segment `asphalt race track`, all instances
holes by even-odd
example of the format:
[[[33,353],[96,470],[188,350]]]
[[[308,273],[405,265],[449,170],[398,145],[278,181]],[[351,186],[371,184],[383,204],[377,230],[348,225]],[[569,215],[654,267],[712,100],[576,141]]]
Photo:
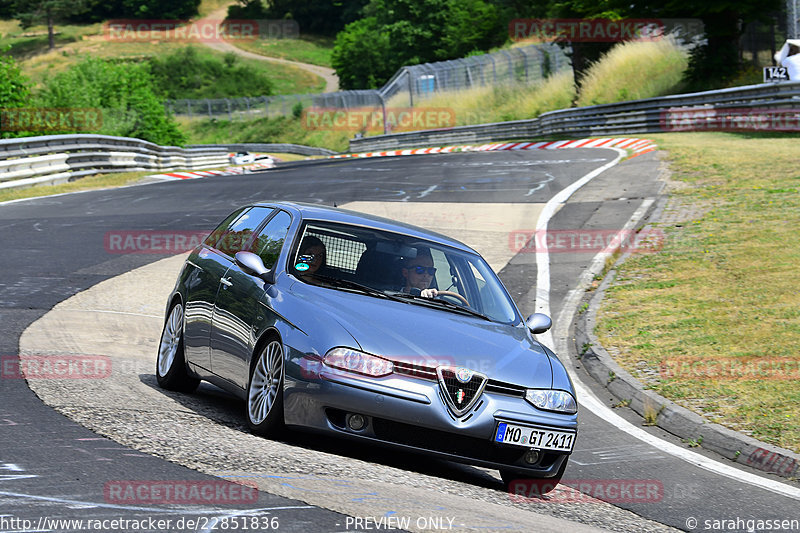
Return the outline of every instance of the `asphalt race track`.
[[[208,231],[234,208],[247,202],[280,199],[341,205],[428,204],[431,212],[414,210],[418,224],[434,229],[447,218],[443,204],[543,204],[569,184],[617,157],[616,151],[599,149],[452,154],[287,164],[264,173],[162,183],[29,200],[0,206],[3,253],[0,257],[0,356],[16,357],[22,332],[59,303],[99,283],[168,257],[164,254],[123,254],[108,250],[107,232],[178,231]],[[244,515],[276,518],[269,527],[295,531],[341,531],[371,528],[369,523],[355,521],[347,506],[326,506],[324,498],[303,495],[312,489],[299,487],[297,475],[325,475],[325,460],[351,490],[371,487],[372,480],[401,485],[406,496],[441,483],[444,492],[515,511],[531,511],[588,525],[615,531],[665,531],[671,528],[706,531],[706,520],[741,520],[743,526],[716,530],[746,531],[745,520],[800,519],[799,485],[772,477],[796,495],[782,494],[705,469],[635,438],[583,407],[578,444],[564,480],[620,480],[660,487],[660,492],[641,498],[616,498],[615,506],[577,501],[512,503],[494,472],[338,442],[322,442],[309,435],[290,435],[279,447],[294,472],[292,498],[261,491],[257,499],[233,510]],[[216,457],[204,468],[188,469],[192,440],[172,442],[156,431],[130,431],[123,445],[82,427],[42,403],[22,379],[0,379],[0,532],[22,530],[19,524],[4,523],[2,518],[27,518],[38,531],[74,530],[40,523],[39,517],[87,519],[172,519],[173,527],[143,527],[129,530],[210,530],[209,518],[232,514],[231,505],[177,507],[168,505],[136,506],[109,504],[108,485],[116,480],[181,480],[199,482],[217,479],[200,472],[243,471],[244,466],[231,457]],[[652,153],[619,163],[579,189],[551,219],[550,230],[621,229],[633,213],[659,196],[658,162]],[[514,250],[514,232],[534,229],[536,219],[507,229],[504,246],[510,250],[499,275],[526,316],[534,310],[537,254]],[[595,253],[554,253],[550,255],[550,306],[554,318],[560,314],[563,301]],[[207,425],[234,429],[243,426],[240,404],[208,385],[187,401],[189,408],[209,414]],[[446,520],[409,527],[414,530],[518,530],[512,523],[462,523],[456,515],[454,525]],[[612,403],[609,395],[576,369],[583,382],[608,406]],[[130,425],[120,414],[114,423],[134,428],[147,413],[130,412]],[[648,433],[688,449],[685,443],[657,429],[647,428]],[[303,467],[305,457],[321,457],[321,467]],[[641,427],[638,417],[622,408],[616,412]],[[174,526],[181,519],[195,519],[191,528]],[[693,452],[731,464],[698,447]],[[157,457],[139,450],[154,449],[156,440],[161,442]],[[396,494],[371,492],[375,498],[392,499]],[[428,514],[445,517],[445,508]],[[167,295],[153,295],[161,303]]]

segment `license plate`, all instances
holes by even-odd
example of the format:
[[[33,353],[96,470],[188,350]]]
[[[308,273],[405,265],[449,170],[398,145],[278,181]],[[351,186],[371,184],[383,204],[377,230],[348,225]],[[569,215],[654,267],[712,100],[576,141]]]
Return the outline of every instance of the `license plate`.
[[[534,428],[509,424],[501,421],[498,426],[495,437],[496,442],[504,444],[540,449],[571,452],[574,446],[576,433],[538,428]]]

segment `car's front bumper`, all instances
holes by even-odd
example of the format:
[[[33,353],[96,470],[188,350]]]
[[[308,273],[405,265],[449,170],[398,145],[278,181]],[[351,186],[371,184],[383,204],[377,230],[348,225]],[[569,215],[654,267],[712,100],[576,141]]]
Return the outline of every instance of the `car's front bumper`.
[[[507,469],[543,478],[555,476],[570,454],[564,452],[542,450],[539,460],[533,464],[525,463],[524,456],[531,448],[494,443],[494,436],[499,422],[566,431],[577,431],[577,416],[539,411],[521,397],[485,391],[472,408],[460,418],[455,417],[446,406],[437,381],[395,375],[378,379],[337,372],[323,367],[321,371],[303,379],[292,379],[287,376],[284,398],[285,420],[287,425],[336,433],[343,436],[428,454],[459,462],[499,469]],[[366,417],[366,425],[358,431],[348,428],[347,417],[353,413]]]

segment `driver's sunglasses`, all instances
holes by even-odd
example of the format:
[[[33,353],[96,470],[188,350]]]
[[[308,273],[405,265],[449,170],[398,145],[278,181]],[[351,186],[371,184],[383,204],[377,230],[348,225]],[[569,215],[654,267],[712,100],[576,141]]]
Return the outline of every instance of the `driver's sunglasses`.
[[[427,272],[428,274],[432,276],[436,274],[437,269],[434,267],[427,267],[419,265],[418,265],[411,267],[416,274],[421,275]]]

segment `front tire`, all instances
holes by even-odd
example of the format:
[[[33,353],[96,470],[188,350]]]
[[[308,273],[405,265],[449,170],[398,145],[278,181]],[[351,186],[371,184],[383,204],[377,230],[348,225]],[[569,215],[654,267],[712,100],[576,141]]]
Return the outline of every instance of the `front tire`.
[[[276,436],[283,428],[283,393],[284,371],[283,350],[281,342],[277,340],[271,340],[264,345],[254,360],[251,370],[247,391],[246,413],[248,426],[253,433],[264,436]]]
[[[156,365],[156,375],[158,384],[163,388],[169,390],[188,393],[193,392],[198,387],[200,380],[192,377],[188,373],[186,365],[184,352],[183,325],[184,314],[182,305],[178,302],[171,308],[164,326],[159,347]]]

